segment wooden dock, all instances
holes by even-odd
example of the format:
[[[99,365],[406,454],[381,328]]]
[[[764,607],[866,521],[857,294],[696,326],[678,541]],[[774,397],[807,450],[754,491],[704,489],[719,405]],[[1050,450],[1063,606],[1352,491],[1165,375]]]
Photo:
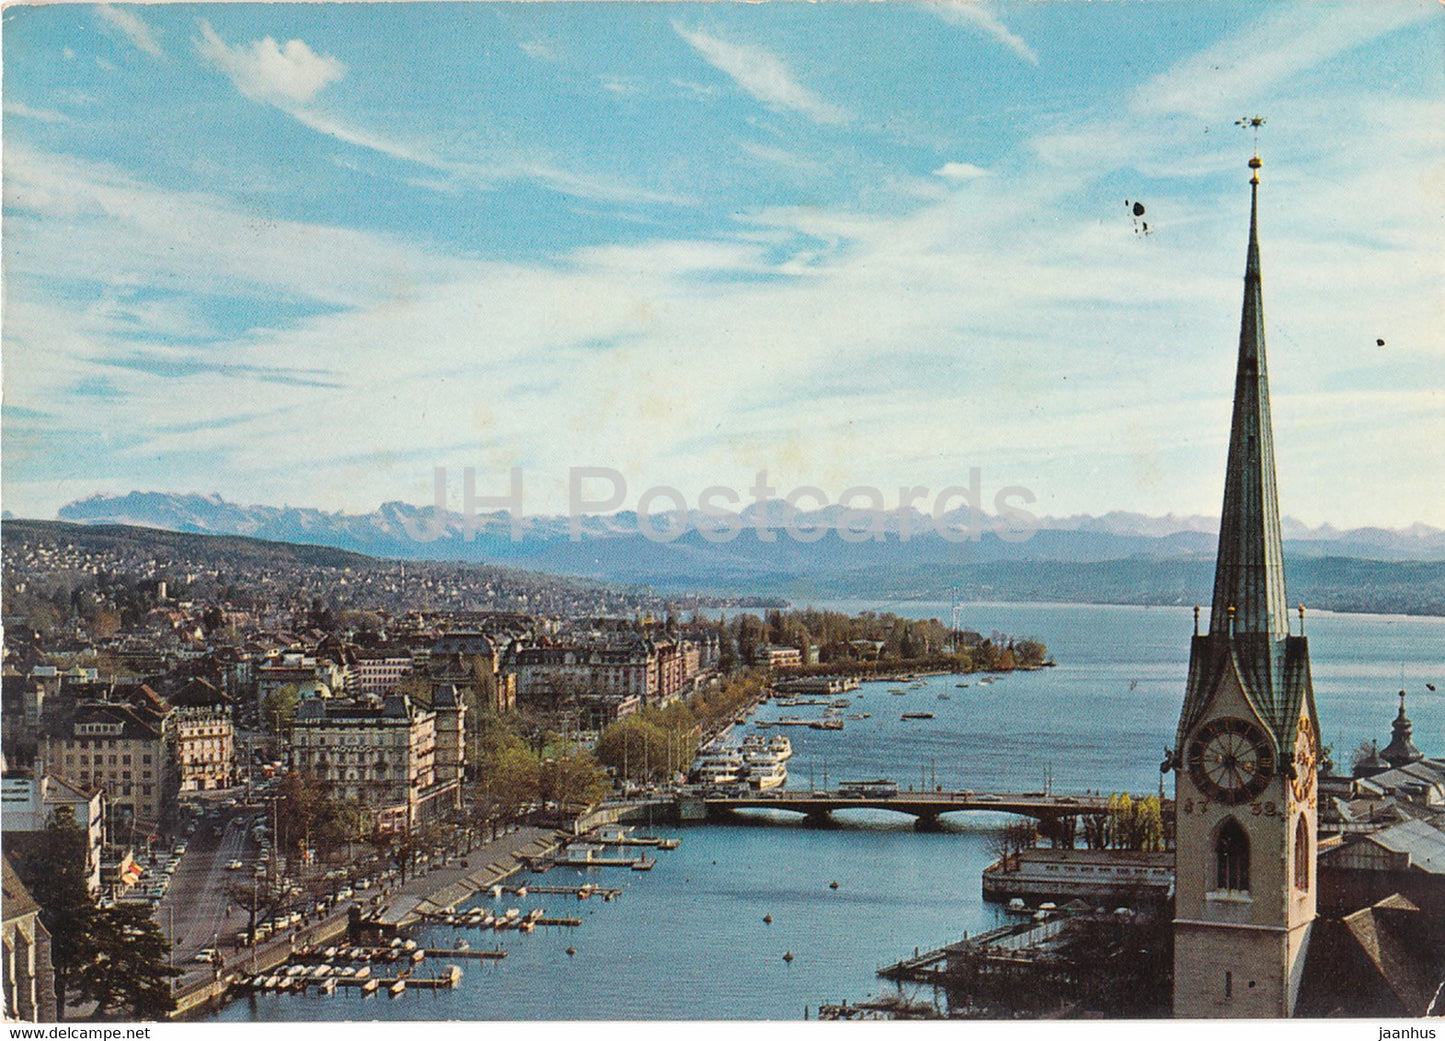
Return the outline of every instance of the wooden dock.
[[[398,984],[404,989],[449,989],[457,986],[462,978],[462,969],[456,965],[450,965],[434,976],[399,976],[393,977],[371,976],[361,977],[332,975],[320,978],[271,974],[258,974],[244,979],[237,985],[252,991],[283,993],[302,993],[313,991],[319,994],[332,994],[339,988],[357,988],[366,991],[386,990],[395,992]],[[467,952],[437,952],[447,957]]]
[[[591,886],[531,885],[525,887],[529,893],[548,895],[571,895],[583,900],[590,896],[600,896],[607,900],[620,896],[623,892],[621,888],[610,888]],[[503,890],[513,895],[517,895],[518,889],[513,887]]]

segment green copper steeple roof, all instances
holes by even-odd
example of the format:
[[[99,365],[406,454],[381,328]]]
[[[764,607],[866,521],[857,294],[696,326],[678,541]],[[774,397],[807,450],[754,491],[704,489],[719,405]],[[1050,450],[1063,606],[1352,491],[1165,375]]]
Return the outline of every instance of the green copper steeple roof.
[[[1282,749],[1293,745],[1295,724],[1305,703],[1313,715],[1307,644],[1303,636],[1290,637],[1267,376],[1258,223],[1258,157],[1252,161],[1250,225],[1233,407],[1213,594],[1208,633],[1196,636],[1192,649],[1189,680],[1178,736],[1179,746],[1206,712],[1226,674],[1235,673],[1251,706],[1274,734]]]
[[[1265,336],[1257,223],[1258,176],[1251,178],[1251,215],[1233,411],[1210,623],[1210,633],[1248,632],[1282,637],[1289,634],[1265,350]]]

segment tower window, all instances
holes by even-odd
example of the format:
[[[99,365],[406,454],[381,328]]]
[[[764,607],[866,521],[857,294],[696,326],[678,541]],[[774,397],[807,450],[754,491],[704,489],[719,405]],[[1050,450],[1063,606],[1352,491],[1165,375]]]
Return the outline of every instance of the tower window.
[[[1309,889],[1311,853],[1309,833],[1305,814],[1300,814],[1295,831],[1294,852],[1294,887],[1302,892]]]
[[[1244,891],[1249,890],[1249,840],[1243,829],[1235,819],[1229,818],[1221,827],[1215,844],[1216,864],[1216,889]]]

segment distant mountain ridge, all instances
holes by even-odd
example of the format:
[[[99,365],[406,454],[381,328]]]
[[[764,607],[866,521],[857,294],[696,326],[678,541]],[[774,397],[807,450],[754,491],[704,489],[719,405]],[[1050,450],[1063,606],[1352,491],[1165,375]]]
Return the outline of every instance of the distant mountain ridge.
[[[352,515],[299,507],[243,506],[212,496],[136,492],[121,496],[96,496],[62,508],[61,519],[86,524],[115,524],[332,547],[375,557],[486,563],[623,584],[645,584],[660,591],[768,595],[798,599],[995,599],[1158,604],[1208,602],[1216,538],[1211,520],[1199,517],[1152,518],[1128,513],[1044,520],[1026,541],[1010,541],[989,530],[965,544],[948,540],[934,530],[932,518],[913,511],[883,514],[884,540],[848,541],[838,531],[846,516],[836,507],[797,516],[798,526],[823,529],[817,541],[798,541],[784,529],[780,502],[741,511],[742,530],[731,541],[708,540],[695,515],[653,518],[655,528],[677,521],[683,534],[667,543],[642,535],[635,513],[582,517],[576,541],[568,517],[530,517],[517,540],[505,513],[467,518],[405,503],[388,503],[368,514]],[[1322,608],[1356,611],[1445,614],[1445,532],[1420,524],[1406,530],[1309,528],[1287,521],[1286,555],[1291,597]],[[905,525],[912,534],[905,542],[898,533]]]
[[[435,558],[441,549],[449,559],[486,559],[493,553],[530,557],[529,549],[557,540],[571,541],[571,520],[561,516],[527,517],[521,540],[512,540],[508,518],[502,514],[485,515],[470,541],[466,537],[466,517],[447,512],[438,524],[436,508],[389,501],[368,514],[331,513],[317,508],[235,504],[214,495],[132,492],[120,496],[100,494],[65,505],[58,512],[59,519],[83,523],[107,523],[328,545],[386,557]],[[1112,559],[1142,552],[1169,555],[1213,552],[1218,519],[1196,515],[1155,517],[1116,510],[1101,516],[1082,515],[1038,519],[1038,529],[1027,541],[1012,543],[987,537],[967,544],[974,559]],[[1385,560],[1445,560],[1445,530],[1417,523],[1405,529],[1366,528],[1342,530],[1326,525],[1311,528],[1289,517],[1282,520],[1287,550],[1296,555],[1356,557]],[[610,516],[581,517],[582,542],[641,538],[636,514],[625,512]],[[915,550],[930,542],[957,547],[934,532],[932,518],[911,509],[885,513],[882,528],[895,534],[904,523],[914,535],[907,544]],[[795,523],[804,528],[819,526],[835,531],[844,518],[839,506],[799,512]],[[771,502],[763,526],[784,538],[781,502]],[[747,532],[755,530],[757,508],[750,506],[738,515]],[[682,519],[687,533],[676,542],[685,542],[703,519],[691,513]],[[673,514],[653,518],[659,528],[673,522]],[[440,536],[423,541],[414,535],[440,531]],[[716,549],[730,544],[697,540]],[[966,522],[966,514],[954,513],[948,518]],[[514,544],[510,553],[497,544],[503,541]]]

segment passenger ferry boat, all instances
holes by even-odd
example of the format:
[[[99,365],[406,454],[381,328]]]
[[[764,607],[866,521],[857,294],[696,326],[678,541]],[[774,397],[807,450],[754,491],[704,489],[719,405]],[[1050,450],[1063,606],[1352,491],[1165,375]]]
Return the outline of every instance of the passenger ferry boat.
[[[741,748],[742,753],[745,759],[754,754],[764,752],[776,757],[780,761],[784,761],[793,755],[790,741],[786,736],[779,734],[766,739],[760,735],[750,735],[744,739]]]
[[[743,754],[733,749],[713,751],[700,758],[695,767],[698,780],[703,784],[721,787],[738,783],[747,767]]]
[[[748,757],[747,778],[749,786],[758,791],[765,791],[782,786],[787,781],[787,769],[781,761],[769,753],[761,753]]]

